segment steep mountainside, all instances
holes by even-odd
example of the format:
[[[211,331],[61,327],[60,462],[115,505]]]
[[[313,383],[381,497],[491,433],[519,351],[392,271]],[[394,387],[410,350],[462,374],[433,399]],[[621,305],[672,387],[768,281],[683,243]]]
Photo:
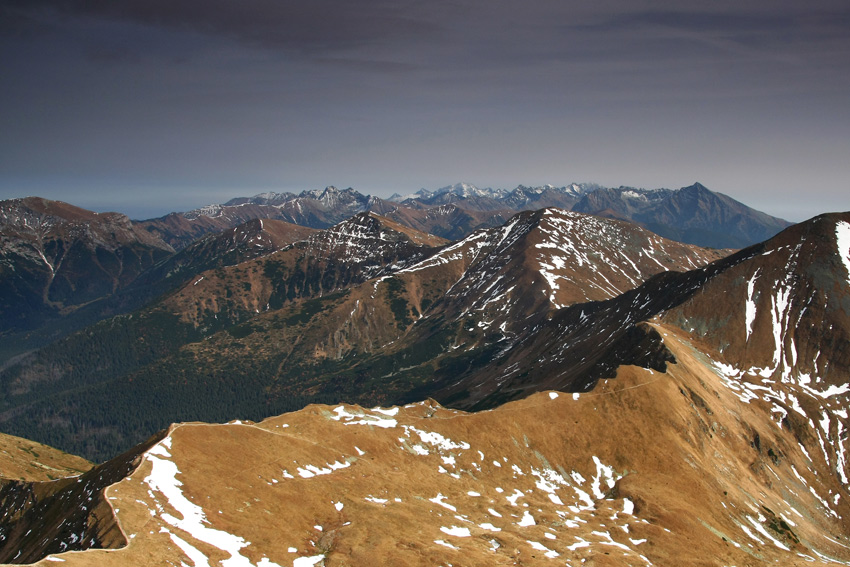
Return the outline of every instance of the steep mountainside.
[[[61,202],[31,197],[0,202],[0,335],[7,344],[0,351],[8,351],[25,345],[11,345],[10,334],[17,333],[15,341],[27,341],[21,334],[54,324],[83,307],[130,286],[147,268],[174,252],[169,245],[132,224],[126,216],[116,213],[95,213]]]
[[[369,210],[411,228],[450,240],[461,240],[476,230],[495,227],[504,224],[513,214],[510,210],[480,211],[465,209],[455,204],[444,205],[430,208],[419,206],[405,206],[386,201],[375,200]]]
[[[126,216],[115,213],[95,213],[60,202],[36,198],[26,198],[0,202],[0,224],[2,280],[2,293],[0,307],[4,329],[30,327],[41,313],[70,310],[114,292],[132,282],[141,272],[173,251],[166,244],[135,227]]]
[[[455,383],[436,393],[435,397],[463,407],[492,407],[493,403],[523,396],[544,387],[577,391],[589,390],[600,377],[610,376],[616,366],[627,362],[663,370],[669,357],[660,344],[658,335],[640,323],[663,313],[666,321],[673,318],[689,331],[702,330],[720,352],[734,354],[758,344],[764,346],[757,358],[743,358],[740,368],[767,368],[765,377],[776,375],[778,345],[794,332],[782,334],[780,321],[808,323],[806,347],[789,342],[786,355],[811,364],[820,348],[832,348],[829,365],[837,365],[836,380],[847,382],[847,355],[842,351],[850,336],[847,330],[848,307],[840,304],[848,291],[836,242],[836,229],[848,220],[847,213],[823,216],[790,228],[773,239],[701,268],[683,274],[661,273],[640,286],[607,301],[573,305],[560,311],[525,340],[505,341],[501,354],[482,370],[456,377]],[[747,282],[760,279],[764,262],[772,263],[771,276],[763,281],[764,293],[756,295]],[[832,297],[821,311],[805,302],[824,296]],[[787,310],[791,296],[798,298],[798,313],[806,312],[806,319]],[[743,323],[746,312],[762,315],[748,327]],[[730,303],[730,298],[742,295],[748,298],[749,304]],[[748,339],[736,336],[749,327],[754,334]],[[771,285],[781,290],[778,301],[771,290]],[[799,248],[808,250],[806,255],[789,253]],[[811,232],[821,234],[819,238],[805,236]],[[536,360],[532,368],[522,361]],[[809,276],[794,275],[796,269]],[[803,365],[803,372],[816,370]],[[786,253],[771,253],[775,248]]]
[[[725,195],[710,191],[700,183],[677,190],[659,190],[649,191],[630,188],[599,189],[587,194],[573,207],[575,211],[633,221],[666,238],[706,246],[721,248],[741,248],[764,240],[771,237],[791,223],[755,210]]]
[[[417,261],[430,254],[433,248],[445,244],[443,239],[408,228],[371,213],[360,213],[331,228],[313,233],[307,238],[284,248],[271,255],[225,269],[200,274],[196,280],[163,301],[161,307],[196,325],[214,325],[210,318],[233,322],[242,321],[262,311],[278,309],[292,301],[333,293]]]
[[[37,482],[0,479],[0,505],[4,512],[0,519],[0,562],[23,564],[37,562],[48,554],[72,550],[115,548],[127,544],[125,535],[115,516],[115,510],[103,494],[105,489],[125,478],[141,464],[144,453],[163,438],[161,434],[102,465],[57,480]]]
[[[428,246],[439,241],[366,213],[267,256],[231,267],[205,272],[145,311],[107,321],[37,353],[0,373],[5,395],[0,414],[4,429],[98,458],[173,421],[189,419],[220,420],[235,415],[256,418],[317,401],[341,399],[383,404],[445,392],[445,398],[470,406],[480,400],[446,388],[460,380],[481,380],[483,368],[512,348],[519,349],[547,333],[564,308],[579,303],[588,307],[616,297],[661,271],[690,269],[718,258],[722,253],[664,240],[631,224],[552,209],[519,214],[503,227],[478,231],[461,241],[439,249]],[[97,428],[77,428],[79,415],[99,424]],[[599,334],[586,337],[590,346],[605,341]]]
[[[0,270],[3,286],[0,292],[0,336],[7,337],[0,349],[0,360],[56,339],[67,333],[111,316],[137,309],[203,271],[232,265],[270,253],[310,235],[315,230],[281,221],[258,219],[219,233],[208,235],[177,253],[156,237],[132,224],[126,217],[113,213],[99,214],[62,203],[31,198],[25,200],[4,202],[0,208],[4,220],[0,234],[2,241]]]
[[[778,427],[792,431],[805,452],[822,455],[846,488],[849,484],[847,463],[848,411],[850,404],[850,214],[821,216],[786,230],[745,263],[728,270],[705,285],[699,293],[664,315],[663,320],[686,330],[716,351],[712,364],[744,402],[755,404],[770,412]],[[835,489],[829,492],[829,500],[847,497],[846,493]]]
[[[850,333],[850,217],[847,213],[823,215],[790,228],[761,246],[753,249],[747,262],[728,270],[705,285],[698,294],[665,315],[664,319],[692,332],[724,354],[728,362],[761,376],[779,378],[785,381],[811,377],[824,387],[839,386],[850,374],[850,352],[842,339]]]

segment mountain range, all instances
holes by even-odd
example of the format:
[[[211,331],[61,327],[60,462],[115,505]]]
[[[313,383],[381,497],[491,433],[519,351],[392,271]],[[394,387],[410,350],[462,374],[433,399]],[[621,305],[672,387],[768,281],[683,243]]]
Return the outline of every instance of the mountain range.
[[[788,222],[754,210],[728,196],[710,191],[700,183],[676,190],[665,189],[647,190],[630,187],[608,188],[593,184],[573,184],[563,187],[547,186],[533,187],[519,186],[511,191],[478,188],[465,182],[432,191],[423,190],[408,196],[393,195],[390,199],[411,207],[427,207],[455,204],[467,209],[485,211],[518,211],[554,207],[634,222],[662,236],[687,243],[718,248],[741,248],[767,239],[789,225]]]
[[[700,186],[654,193],[575,186],[574,210],[551,206],[519,212],[484,205],[513,195],[460,186],[434,195],[423,192],[384,212],[362,209],[327,227],[303,227],[278,219],[253,219],[182,246],[175,235],[134,224],[165,255],[86,307],[109,305],[119,312],[8,360],[0,372],[1,467],[0,562],[97,565],[359,565],[366,564],[767,565],[850,564],[850,471],[846,459],[850,389],[850,212],[821,215],[737,250],[695,245],[663,237],[651,218],[682,233],[701,234],[705,218],[728,230],[756,230],[735,216],[734,204]],[[507,216],[452,240],[422,229],[427,215],[461,209],[463,199],[477,199],[465,212]],[[297,202],[298,197],[268,194],[221,207],[255,207]],[[577,211],[584,200],[606,207],[600,216]],[[326,190],[311,197],[331,203],[338,192]],[[76,453],[101,465],[62,453],[35,441]],[[121,294],[145,299],[132,308]]]
[[[362,213],[276,251],[244,262],[202,271],[140,310],[101,321],[9,364],[0,374],[5,394],[0,410],[4,430],[98,459],[125,448],[170,423],[181,419],[223,419],[234,414],[252,418],[338,397],[368,403],[400,402],[433,395],[498,352],[522,348],[569,305],[589,305],[614,299],[661,271],[693,269],[723,256],[724,252],[668,241],[632,224],[555,209],[518,213],[505,226],[480,230],[453,244],[370,213]]]
[[[791,223],[755,210],[723,194],[712,192],[699,183],[676,190],[663,189],[649,190],[627,187],[607,188],[594,184],[572,184],[565,186],[518,187],[513,190],[479,188],[467,183],[460,183],[432,192],[425,190],[406,196],[396,194],[387,199],[363,195],[350,188],[341,190],[333,187],[299,193],[264,193],[248,198],[237,198],[220,205],[212,205],[184,213],[172,213],[164,217],[139,222],[141,226],[177,249],[209,232],[223,230],[256,218],[271,218],[314,228],[327,228],[359,212],[372,211],[413,228],[452,240],[467,236],[475,229],[500,225],[516,212],[554,207],[635,222],[663,236],[691,244],[719,248],[741,248],[771,237]]]
[[[96,213],[61,202],[31,197],[0,202],[0,316],[2,320],[0,356],[8,356],[30,346],[27,334],[40,331],[42,336],[31,343],[35,345],[49,341],[59,335],[67,323],[71,329],[79,328],[110,314],[109,308],[101,309],[99,300],[118,295],[145,271],[174,253],[174,249],[138,226],[125,216],[117,213]]]
[[[518,187],[512,191],[484,189],[461,183],[432,192],[422,191],[399,202],[362,195],[352,189],[339,190],[333,187],[299,193],[266,193],[145,221],[133,221],[117,213],[95,213],[64,203],[37,198],[16,199],[0,203],[0,338],[0,363],[109,316],[132,311],[181,284],[199,270],[193,263],[224,264],[239,262],[267,252],[282,241],[255,221],[283,222],[306,228],[326,229],[361,212],[373,212],[410,228],[450,240],[460,240],[478,229],[502,225],[517,212],[554,206],[633,222],[673,240],[718,248],[739,248],[768,238],[789,224],[785,221],[771,217],[697,184],[678,190],[607,189],[594,184],[574,184],[563,187]],[[249,246],[246,234],[261,231],[265,246]],[[306,233],[287,229],[294,239]]]

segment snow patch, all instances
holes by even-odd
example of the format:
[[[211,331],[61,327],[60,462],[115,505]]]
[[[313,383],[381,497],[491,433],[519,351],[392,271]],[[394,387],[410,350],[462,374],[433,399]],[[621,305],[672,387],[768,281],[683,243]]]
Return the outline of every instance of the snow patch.
[[[448,543],[443,540],[435,540],[434,543],[447,547],[454,550],[460,550],[460,548],[455,546]]]
[[[525,510],[522,519],[516,524],[520,527],[526,527],[536,525],[536,522],[533,516],[529,512],[528,510]]]
[[[332,411],[337,415],[330,418],[336,421],[345,420],[344,425],[370,425],[383,428],[393,428],[397,426],[397,421],[393,419],[382,418],[382,417],[364,413],[358,414],[349,413],[344,406],[338,406]],[[397,411],[398,408],[393,408]]]
[[[304,467],[298,467],[297,472],[303,478],[311,478],[317,476],[330,474],[335,470],[349,467],[352,464],[348,462],[341,462],[335,461],[334,463],[326,464],[326,468],[322,468],[312,465],[307,465]]]
[[[748,282],[747,290],[746,313],[746,338],[747,342],[752,332],[752,325],[755,319],[756,313],[756,305],[753,299],[755,282],[759,274],[760,269],[754,273],[752,277]]]
[[[441,527],[440,531],[448,535],[456,537],[470,537],[471,533],[469,529],[464,527],[451,526],[450,528],[445,527]]]
[[[325,555],[320,555],[308,557],[302,557],[296,558],[293,562],[293,567],[311,567],[319,563],[325,559]]]
[[[471,446],[465,442],[456,442],[443,436],[439,433],[420,430],[412,426],[405,425],[404,428],[407,435],[411,431],[417,434],[421,441],[435,447],[440,450],[447,451],[455,449],[468,450]]]
[[[435,497],[428,500],[443,507],[444,507],[452,511],[457,511],[456,507],[445,502],[442,501],[447,498],[440,493]]]
[[[218,529],[211,528],[202,508],[186,498],[181,489],[182,483],[176,478],[180,471],[175,463],[167,459],[169,442],[161,442],[147,452],[145,458],[151,465],[151,472],[144,480],[152,492],[158,492],[164,496],[169,506],[181,517],[179,518],[169,513],[160,513],[161,519],[168,524],[185,532],[193,538],[230,554],[231,558],[222,562],[230,567],[248,567],[252,565],[248,558],[241,554],[240,550],[250,544],[243,538]],[[206,565],[206,559],[202,553],[185,541],[172,535],[172,539],[196,565]]]
[[[535,541],[527,540],[527,543],[536,550],[545,552],[544,555],[548,558],[554,558],[559,556],[560,554],[555,551],[550,549],[546,547],[542,544]]]

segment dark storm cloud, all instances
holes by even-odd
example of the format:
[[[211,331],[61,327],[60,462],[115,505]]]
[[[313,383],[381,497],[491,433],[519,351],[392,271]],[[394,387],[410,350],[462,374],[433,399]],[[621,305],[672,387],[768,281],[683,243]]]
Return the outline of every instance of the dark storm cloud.
[[[18,21],[28,15],[44,25],[56,24],[55,16],[102,19],[186,31],[234,40],[251,46],[285,51],[315,60],[385,72],[406,71],[422,66],[452,70],[510,70],[515,65],[538,65],[547,61],[589,64],[627,64],[638,59],[657,64],[689,56],[785,57],[787,61],[808,59],[814,50],[822,57],[847,55],[850,3],[830,0],[801,6],[799,2],[715,2],[691,8],[686,3],[601,1],[589,3],[548,0],[527,2],[496,0],[487,3],[458,0],[434,0],[426,3],[412,0],[241,0],[169,0],[4,0],[8,21]],[[103,59],[129,57],[134,46],[127,42],[120,47],[99,46]]]
[[[849,44],[847,30],[850,23],[850,4],[818,9],[810,7],[802,11],[794,7],[783,10],[780,6],[754,9],[752,4],[743,4],[739,10],[727,13],[704,11],[649,11],[615,15],[605,20],[581,27],[584,31],[609,36],[638,35],[646,41],[645,45],[649,47],[652,39],[662,42],[668,40],[679,40],[679,46],[701,44],[736,55],[772,52],[776,55],[812,55],[828,58],[830,45],[844,52]],[[638,50],[638,56],[646,54]]]
[[[382,0],[360,0],[353,2],[334,0],[293,1],[289,0],[184,0],[102,0],[12,0],[5,3],[12,14],[53,13],[68,16],[100,18],[128,21],[146,25],[173,27],[210,34],[219,34],[260,46],[293,49],[307,52],[335,50],[394,39],[422,37],[434,33],[435,29],[429,22],[418,18],[423,15],[414,2]]]

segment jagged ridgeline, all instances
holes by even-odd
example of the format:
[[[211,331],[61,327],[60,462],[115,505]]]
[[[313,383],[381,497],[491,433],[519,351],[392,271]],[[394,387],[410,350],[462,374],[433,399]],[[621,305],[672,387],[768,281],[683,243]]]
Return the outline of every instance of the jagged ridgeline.
[[[267,254],[308,235],[310,229],[325,229],[368,210],[409,228],[450,240],[462,239],[478,229],[502,225],[516,212],[553,206],[632,221],[667,238],[712,247],[743,247],[770,237],[789,224],[698,185],[675,190],[609,189],[590,184],[532,187],[520,186],[511,191],[478,188],[468,184],[457,184],[434,192],[422,191],[407,197],[396,195],[388,200],[363,195],[349,188],[293,193],[266,193],[145,221],[132,221],[116,212],[99,214],[64,203],[33,197],[0,202],[0,363],[106,318],[133,311],[181,285],[203,270],[232,265]]]

